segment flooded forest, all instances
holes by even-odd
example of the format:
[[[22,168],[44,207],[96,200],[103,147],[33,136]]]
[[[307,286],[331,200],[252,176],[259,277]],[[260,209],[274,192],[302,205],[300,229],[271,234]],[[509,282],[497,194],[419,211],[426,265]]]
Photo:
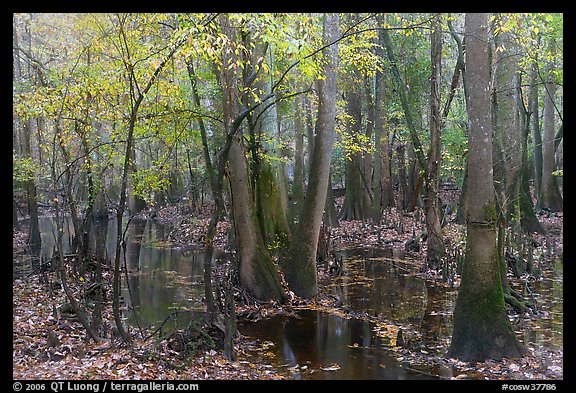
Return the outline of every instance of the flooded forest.
[[[13,13],[13,160],[12,379],[17,380],[524,380],[553,391],[563,376],[563,13]]]

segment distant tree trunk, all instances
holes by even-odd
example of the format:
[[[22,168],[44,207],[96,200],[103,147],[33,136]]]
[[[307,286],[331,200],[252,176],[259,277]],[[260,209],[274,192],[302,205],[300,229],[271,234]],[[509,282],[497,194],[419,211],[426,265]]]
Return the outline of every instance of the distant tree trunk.
[[[440,14],[436,14],[432,23],[431,44],[431,54],[432,74],[430,80],[431,89],[430,108],[430,148],[428,156],[428,165],[426,173],[424,206],[425,208],[426,228],[428,233],[427,240],[427,268],[435,270],[440,267],[440,262],[445,253],[440,216],[440,206],[438,206],[439,192],[439,174],[441,162],[441,141],[443,122],[440,106],[441,102],[440,93],[441,69],[442,47],[442,40],[440,28]]]
[[[468,191],[468,155],[466,155],[464,166],[464,175],[460,194],[459,198],[458,207],[456,218],[456,223],[462,225],[466,224],[467,199]]]
[[[128,203],[129,211],[132,216],[137,214],[146,208],[146,201],[139,196],[134,194],[132,191],[133,186],[132,185],[131,174],[137,172],[137,161],[135,145],[135,140],[132,145],[131,150],[129,153],[130,161],[128,168]]]
[[[294,122],[295,144],[294,171],[294,177],[292,189],[292,204],[290,209],[290,222],[292,226],[294,221],[298,217],[299,211],[302,205],[304,196],[304,180],[305,176],[304,157],[304,119],[302,114],[304,110],[302,96],[298,96],[295,101],[295,118]]]
[[[456,217],[456,223],[463,225],[465,224],[467,202],[466,201],[467,192],[468,166],[468,157],[466,153],[464,160],[464,172]],[[458,50],[457,67],[458,67],[462,77],[462,84],[466,101],[468,95],[467,93],[465,73],[464,47],[463,42],[459,35],[455,31],[452,21],[449,19],[447,23],[452,37],[455,41]],[[465,137],[468,138],[467,124],[464,129]],[[452,87],[453,89],[456,87],[454,83]]]
[[[370,201],[363,177],[363,173],[364,165],[362,157],[362,153],[354,151],[349,159],[346,160],[346,188],[344,202],[339,215],[339,219],[348,221],[353,220],[362,220],[368,218],[370,213]],[[353,88],[346,96],[347,102],[347,112],[351,119],[347,125],[348,132],[353,140],[353,143],[358,143],[358,139],[361,132],[361,127],[362,121],[361,114],[360,93]]]
[[[336,111],[337,77],[336,71],[338,63],[338,42],[323,49],[325,63],[323,67],[324,78],[319,83],[319,104],[313,155],[310,170],[309,184],[297,227],[287,254],[282,264],[286,279],[291,289],[296,295],[306,298],[311,298],[317,295],[316,255],[320,230],[324,208],[326,204],[326,196],[330,172],[330,164],[333,145]],[[339,36],[339,19],[338,14],[324,14],[324,34],[323,41],[326,45],[335,41]]]
[[[559,190],[556,177],[552,173],[556,170],[554,137],[555,129],[555,108],[554,104],[556,89],[556,84],[554,80],[554,63],[550,61],[547,68],[546,81],[544,85],[544,126],[543,149],[542,188],[542,206],[549,209],[554,212],[563,211],[563,200]],[[552,38],[549,43],[548,48],[550,52],[554,55],[556,51],[555,47],[557,42]]]
[[[396,83],[405,117],[405,119],[414,151],[415,156],[419,166],[423,170],[425,170],[427,164],[423,149],[418,137],[417,132],[409,102],[407,97],[405,85],[402,81],[395,57],[391,40],[387,30],[381,30],[383,33],[383,40],[387,55],[391,65],[391,71]]]
[[[533,62],[530,74],[529,107],[531,114],[531,125],[533,145],[534,167],[534,184],[536,199],[535,210],[540,210],[542,206],[542,169],[543,165],[542,142],[542,137],[540,127],[539,93],[538,72],[538,66],[537,62]]]
[[[224,213],[223,188],[223,181],[225,162],[227,158],[227,152],[225,155],[221,152],[216,165],[213,165],[208,144],[206,127],[202,117],[198,117],[197,120],[200,131],[204,161],[212,195],[214,201],[205,237],[205,251],[203,264],[204,272],[204,284],[206,308],[209,322],[212,322],[216,312],[216,308],[212,286],[212,258],[214,251],[214,240],[217,230],[217,225]],[[196,107],[200,108],[201,104],[198,89],[198,82],[193,63],[190,59],[186,59],[187,71],[191,83],[193,100]]]
[[[454,313],[453,333],[448,356],[467,361],[483,361],[487,359],[499,359],[522,356],[527,350],[520,344],[510,323],[505,306],[496,247],[496,211],[491,159],[492,139],[490,100],[488,87],[490,80],[490,64],[488,60],[488,13],[467,13],[465,21],[467,69],[466,74],[468,89],[469,143],[469,203],[467,211],[467,228],[466,251],[460,287]]]
[[[329,179],[326,197],[326,202],[324,210],[323,224],[330,227],[339,227],[339,222],[333,192],[332,180],[332,176],[330,172]]]
[[[525,106],[521,96],[521,77],[516,78],[516,85],[518,105],[520,109],[521,147],[521,164],[520,175],[519,198],[520,225],[524,232],[530,233],[532,232],[545,233],[544,229],[535,213],[531,194],[529,181],[530,175],[529,171],[530,167],[530,163],[528,159],[528,137],[530,133],[530,118],[531,114]]]
[[[313,111],[312,106],[308,97],[309,96],[304,96],[304,106],[305,120],[307,140],[306,151],[306,174],[305,178],[309,180],[310,172],[310,168],[312,161],[314,149],[315,131],[314,132]]]
[[[23,187],[27,194],[27,205],[30,218],[30,224],[27,243],[33,250],[40,251],[41,245],[41,239],[38,219],[39,215],[38,208],[36,182],[32,179],[24,182]],[[13,32],[13,44],[14,48],[13,65],[13,81],[18,84],[26,82],[22,73],[22,66],[20,60],[20,48],[18,32],[14,19]],[[31,140],[31,119],[28,119],[19,121],[22,125],[21,134],[22,157],[32,159]],[[31,37],[27,37],[27,42],[31,42]]]
[[[31,249],[36,251],[40,251],[41,245],[41,239],[39,227],[39,214],[37,196],[37,190],[35,181],[32,179],[24,182],[24,188],[27,193],[27,198],[28,210],[30,218],[30,224],[27,242]],[[30,127],[30,120],[25,120],[23,126],[23,145],[24,149],[23,154],[25,158],[31,158]]]
[[[20,230],[20,226],[19,224],[17,211],[18,209],[15,198],[14,196],[12,197],[13,207],[13,231],[18,231]]]
[[[385,79],[382,71],[377,70],[375,75],[374,122],[375,145],[374,162],[374,177],[373,186],[374,190],[373,211],[372,213],[374,222],[379,223],[382,216],[382,209],[386,207],[390,207],[394,205],[392,184],[391,179],[391,170],[389,150],[388,133],[386,130],[386,102]],[[385,54],[383,50],[384,40],[382,31],[379,31],[378,41],[379,45],[376,48],[376,54],[383,62]],[[382,24],[382,17],[378,16],[379,24]]]
[[[516,227],[520,225],[519,199],[521,159],[521,138],[522,132],[520,124],[519,98],[517,96],[518,60],[518,50],[509,31],[500,31],[496,37],[496,45],[505,49],[496,53],[495,72],[495,136],[496,145],[501,149],[498,155],[499,159],[496,166],[501,169],[495,173],[501,172],[497,184],[500,191],[499,197],[506,222]],[[498,22],[503,24],[506,20],[506,15],[499,15]]]
[[[400,222],[396,223],[397,227],[397,233],[402,234],[405,232],[404,223],[404,213],[406,204],[407,194],[406,176],[405,159],[405,148],[404,144],[399,144],[396,148],[396,155],[398,163],[398,192],[396,206],[396,211],[399,217],[399,221]]]

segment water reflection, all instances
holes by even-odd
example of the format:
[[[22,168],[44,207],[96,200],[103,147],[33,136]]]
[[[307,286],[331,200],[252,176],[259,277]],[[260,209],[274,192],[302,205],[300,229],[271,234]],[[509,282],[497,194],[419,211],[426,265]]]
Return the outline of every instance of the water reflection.
[[[425,281],[421,278],[405,274],[407,269],[402,262],[403,255],[396,249],[389,248],[382,250],[366,249],[356,250],[344,250],[344,256],[346,275],[332,285],[333,289],[333,295],[342,297],[344,307],[358,311],[362,311],[385,320],[393,320],[401,324],[420,325],[422,321],[426,308],[428,294]]]
[[[204,300],[204,271],[203,266],[204,252],[192,249],[162,246],[167,237],[169,229],[152,221],[148,220],[131,224],[128,231],[130,241],[127,243],[126,260],[128,271],[127,304],[130,311],[127,315],[128,323],[145,327],[163,322],[174,310],[185,310],[201,312],[205,309]],[[224,256],[216,253],[213,259],[213,266],[224,260]],[[187,318],[181,318],[183,324]]]
[[[124,317],[130,325],[145,327],[160,323],[175,310],[184,310],[199,311],[204,310],[204,271],[203,267],[204,255],[202,251],[189,248],[174,248],[167,246],[165,242],[171,228],[151,220],[124,220],[123,230],[126,234],[125,247],[121,249],[121,264],[127,268],[127,274],[122,273],[122,284],[124,303]],[[106,263],[111,264],[115,256],[117,229],[116,218],[105,218],[92,221],[90,244],[91,253]],[[39,222],[42,239],[41,256],[46,260],[52,258],[56,247],[56,224],[53,217],[40,217]],[[64,254],[69,253],[74,231],[70,217],[65,219],[63,242]],[[213,267],[226,259],[224,254],[215,252],[213,259]]]
[[[444,309],[453,307],[454,297],[443,298],[444,302],[430,301],[430,290],[436,297],[441,289],[429,287],[422,278],[408,274],[409,268],[398,250],[392,248],[381,250],[363,249],[343,250],[344,274],[320,285],[329,285],[331,295],[339,299],[339,304],[357,318],[346,318],[318,311],[303,310],[298,313],[298,318],[276,317],[254,323],[243,323],[238,326],[241,333],[247,336],[274,343],[275,357],[272,362],[276,367],[305,365],[307,370],[295,372],[294,377],[308,379],[430,379],[435,377],[404,368],[396,359],[395,353],[390,346],[392,338],[379,336],[374,331],[375,325],[364,316],[413,330],[429,329],[433,333],[431,338],[437,341],[440,335],[448,334],[445,319],[439,317]],[[333,364],[338,364],[337,370],[324,371]],[[446,374],[450,370],[436,370],[435,374]],[[254,357],[259,358],[262,354],[254,351]]]
[[[303,310],[298,313],[298,318],[284,316],[274,317],[254,323],[241,323],[238,327],[242,334],[275,343],[260,354],[265,358],[273,359],[272,364],[292,369],[294,379],[429,379],[430,377],[401,367],[394,355],[387,347],[387,343],[373,332],[369,322],[358,319],[347,319],[326,313],[309,310]]]

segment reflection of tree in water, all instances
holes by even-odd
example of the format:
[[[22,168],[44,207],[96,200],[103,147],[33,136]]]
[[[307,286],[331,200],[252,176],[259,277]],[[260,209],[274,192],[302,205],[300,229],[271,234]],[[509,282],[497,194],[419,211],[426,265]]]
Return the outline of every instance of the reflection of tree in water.
[[[372,316],[376,316],[384,320],[399,324],[420,325],[423,318],[427,300],[427,293],[425,281],[407,274],[406,269],[398,259],[402,256],[395,255],[395,250],[391,248],[382,250],[352,250],[353,254],[348,256],[345,260],[345,269],[349,277],[346,283],[348,287],[347,300],[343,303],[356,312],[365,312]]]
[[[126,242],[127,247],[126,254],[129,277],[128,281],[132,295],[131,303],[138,312],[130,312],[128,322],[135,326],[137,315],[141,326],[145,327],[155,323],[161,323],[171,314],[174,309],[204,309],[203,300],[203,253],[187,249],[179,249],[158,246],[166,240],[167,232],[165,227],[151,220],[144,221],[133,221],[127,231]],[[178,314],[178,326],[187,324],[187,314]],[[129,297],[128,289],[124,288],[125,297]]]

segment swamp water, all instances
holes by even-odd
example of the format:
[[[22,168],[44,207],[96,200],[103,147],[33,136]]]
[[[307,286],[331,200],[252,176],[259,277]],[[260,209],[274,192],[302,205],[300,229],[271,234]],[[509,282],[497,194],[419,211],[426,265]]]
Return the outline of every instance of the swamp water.
[[[279,315],[253,322],[238,323],[238,329],[248,343],[239,356],[238,361],[264,365],[274,372],[296,379],[430,379],[449,378],[456,375],[452,369],[417,365],[399,361],[395,349],[398,329],[402,329],[406,340],[414,339],[431,353],[445,354],[448,348],[452,325],[452,312],[456,303],[457,290],[427,281],[413,273],[416,262],[408,260],[396,249],[353,249],[340,251],[343,257],[343,274],[320,283],[339,303],[338,311],[319,308],[295,310],[294,316]],[[168,318],[177,310],[201,314],[204,308],[203,252],[191,249],[167,247],[166,241],[170,229],[151,220],[141,221],[132,220],[126,232],[126,264],[128,268],[128,287],[125,280],[123,286],[126,307],[124,315],[127,322],[133,328],[165,325],[174,328],[184,326],[188,318]],[[551,270],[546,270],[542,280],[529,283],[543,317],[536,319],[536,326],[530,329],[515,328],[521,341],[548,348],[563,348],[563,265],[558,261]],[[113,259],[116,234],[115,219],[93,224],[92,239],[95,249]],[[40,223],[42,234],[42,256],[50,258],[54,245],[55,223],[49,218],[41,218]],[[226,256],[214,254],[213,267],[225,260]],[[64,235],[66,252],[71,225]]]

